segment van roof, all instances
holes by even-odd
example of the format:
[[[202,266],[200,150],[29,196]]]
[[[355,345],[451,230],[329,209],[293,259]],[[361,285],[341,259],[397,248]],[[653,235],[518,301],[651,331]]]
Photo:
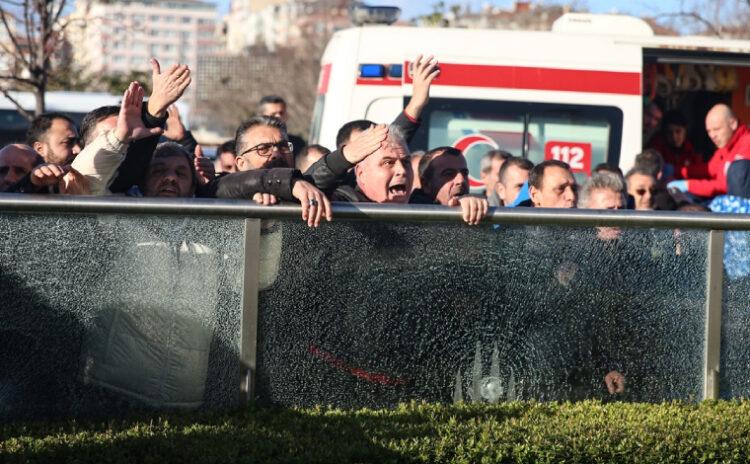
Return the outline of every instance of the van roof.
[[[408,26],[366,26],[339,31],[336,35],[362,34],[362,39],[389,42],[394,39],[404,44],[415,41],[423,48],[435,46],[444,43],[460,44],[466,55],[487,56],[486,50],[491,44],[498,48],[498,42],[511,44],[517,40],[536,42],[549,46],[550,40],[558,40],[564,37],[571,39],[585,40],[590,44],[593,37],[604,39],[613,44],[636,45],[647,48],[709,52],[734,53],[750,53],[750,40],[740,40],[701,36],[685,36],[631,35],[619,33],[601,34],[568,29],[555,31],[516,31],[508,30],[425,27],[416,28]],[[474,48],[483,52],[473,53]],[[641,22],[639,18],[631,18]]]

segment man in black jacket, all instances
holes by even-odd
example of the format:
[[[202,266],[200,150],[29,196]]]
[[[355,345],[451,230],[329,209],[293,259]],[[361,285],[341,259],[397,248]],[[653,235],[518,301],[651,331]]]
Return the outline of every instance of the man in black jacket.
[[[350,172],[355,165],[377,150],[385,139],[385,125],[376,126],[374,122],[367,120],[356,120],[343,125],[338,132],[336,139],[336,150],[316,162],[305,172],[305,176],[310,177],[317,187],[330,195],[340,185],[354,186],[355,181]],[[420,55],[415,61],[413,76],[413,88],[412,97],[403,112],[398,115],[391,125],[401,131],[402,137],[408,145],[421,123],[420,116],[429,99],[429,92],[432,81],[439,76],[440,72],[437,61],[431,56],[424,58]]]

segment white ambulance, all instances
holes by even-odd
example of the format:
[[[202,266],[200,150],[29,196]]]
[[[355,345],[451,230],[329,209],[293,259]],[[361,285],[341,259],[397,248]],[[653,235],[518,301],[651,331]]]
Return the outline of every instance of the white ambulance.
[[[708,156],[715,150],[705,133],[703,118],[710,107],[717,102],[729,103],[744,122],[750,121],[750,42],[704,37],[657,36],[646,22],[634,17],[614,15],[567,14],[556,21],[551,32],[381,26],[367,26],[340,31],[333,36],[324,53],[315,110],[311,130],[311,142],[334,148],[336,132],[344,123],[357,118],[389,123],[403,109],[411,94],[410,62],[419,54],[433,54],[440,60],[441,75],[433,82],[430,101],[422,115],[422,125],[411,146],[414,151],[449,145],[462,149],[470,166],[472,187],[480,189],[479,171],[480,159],[490,148],[499,148],[537,163],[547,158],[567,161],[579,176],[589,175],[597,164],[607,162],[627,170],[644,147],[643,124],[644,106],[653,101],[664,111],[678,109],[690,120],[689,137],[700,151]]]

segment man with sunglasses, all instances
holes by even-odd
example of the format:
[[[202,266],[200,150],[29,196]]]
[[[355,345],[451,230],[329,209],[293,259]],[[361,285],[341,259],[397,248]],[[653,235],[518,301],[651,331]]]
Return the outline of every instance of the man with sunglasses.
[[[634,198],[634,205],[636,210],[654,210],[654,193],[656,192],[657,182],[655,177],[647,168],[636,166],[627,173],[625,177],[627,185],[628,194]]]

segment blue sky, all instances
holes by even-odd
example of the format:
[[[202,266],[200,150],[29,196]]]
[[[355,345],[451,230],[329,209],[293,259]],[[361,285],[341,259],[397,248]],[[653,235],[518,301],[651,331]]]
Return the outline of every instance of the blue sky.
[[[678,10],[681,2],[680,0],[663,0],[659,1],[633,0],[577,0],[577,4],[586,7],[593,12],[606,13],[613,12],[634,14],[638,16],[645,15],[653,15]],[[399,6],[402,10],[402,19],[409,19],[432,11],[431,7],[437,0],[418,1],[408,0],[370,0],[365,2],[374,5],[388,5]],[[496,0],[492,1],[482,0],[478,1],[456,0],[446,0],[447,4],[458,3],[464,4],[469,3],[476,11],[483,5],[488,3],[494,6],[509,8],[514,4],[513,0]],[[227,12],[230,0],[216,0],[222,14]],[[546,1],[542,3],[573,3],[569,1],[562,0],[558,2]]]

